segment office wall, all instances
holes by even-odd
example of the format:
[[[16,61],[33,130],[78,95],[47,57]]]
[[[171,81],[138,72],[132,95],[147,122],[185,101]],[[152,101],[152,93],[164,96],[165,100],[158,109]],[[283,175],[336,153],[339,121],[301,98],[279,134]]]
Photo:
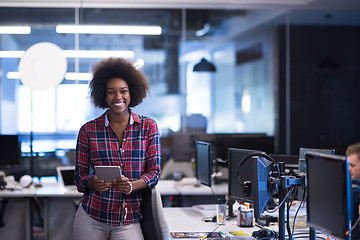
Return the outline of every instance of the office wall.
[[[17,66],[15,59],[0,59],[0,91],[1,91],[0,95],[1,99],[0,106],[0,116],[8,116],[5,118],[1,118],[0,125],[0,130],[2,134],[12,134],[17,133],[17,110],[16,106],[17,102],[16,97],[16,92],[15,90],[19,82],[5,77],[7,71],[3,71],[3,69],[7,69],[9,71],[13,71],[14,73],[18,69],[14,66]],[[0,46],[7,46],[15,50],[17,49],[16,43],[14,42],[12,38],[7,35],[5,35],[0,38]]]
[[[334,148],[338,154],[343,154],[347,145],[360,140],[360,96],[359,92],[360,86],[360,31],[360,27],[332,26],[290,26],[290,111],[291,135],[290,140],[291,154],[298,154],[300,147],[323,148]],[[279,39],[278,43],[279,53],[279,82],[280,92],[279,97],[280,125],[279,143],[280,151],[285,153],[286,145],[285,133],[286,129],[285,89],[286,73],[286,60],[285,55],[286,31],[285,27],[279,27]],[[321,70],[316,66],[328,55],[341,66],[339,70]]]

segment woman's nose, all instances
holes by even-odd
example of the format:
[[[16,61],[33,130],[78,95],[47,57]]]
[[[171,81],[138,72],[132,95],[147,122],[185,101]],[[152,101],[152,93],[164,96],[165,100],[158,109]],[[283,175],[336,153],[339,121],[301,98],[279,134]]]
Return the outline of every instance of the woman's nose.
[[[120,91],[116,91],[115,98],[120,98],[121,96],[121,95]]]

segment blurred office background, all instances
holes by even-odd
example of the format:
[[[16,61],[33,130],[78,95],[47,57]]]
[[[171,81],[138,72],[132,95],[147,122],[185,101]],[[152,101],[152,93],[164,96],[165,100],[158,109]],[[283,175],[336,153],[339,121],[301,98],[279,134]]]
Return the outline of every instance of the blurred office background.
[[[268,153],[299,154],[299,147],[332,148],[342,155],[347,145],[360,140],[360,46],[360,2],[355,0],[331,0],[207,1],[63,1],[0,0],[0,25],[31,26],[30,34],[0,34],[0,134],[19,134],[22,142],[21,147],[24,158],[30,155],[30,132],[34,135],[33,148],[40,175],[53,174],[56,164],[73,165],[77,133],[82,124],[102,114],[104,110],[94,108],[88,97],[88,84],[92,64],[101,60],[103,55],[80,57],[68,57],[67,73],[60,85],[47,90],[32,90],[20,82],[18,65],[23,52],[38,42],[51,42],[57,44],[63,51],[76,50],[83,52],[90,50],[118,51],[139,67],[147,77],[151,85],[151,95],[140,105],[134,109],[137,113],[154,118],[157,122],[161,132],[163,147],[163,160],[190,161],[193,140],[207,140],[217,145],[218,156],[225,147],[237,147],[263,150]],[[56,26],[69,24],[80,25],[142,25],[161,26],[161,35],[90,34],[56,33]],[[204,58],[214,65],[216,71],[197,72],[193,67]]]

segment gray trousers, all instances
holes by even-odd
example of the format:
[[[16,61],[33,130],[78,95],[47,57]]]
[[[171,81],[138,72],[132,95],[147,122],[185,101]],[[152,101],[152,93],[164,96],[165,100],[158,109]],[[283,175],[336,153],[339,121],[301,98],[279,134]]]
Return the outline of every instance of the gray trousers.
[[[140,223],[136,223],[127,225],[113,226],[102,223],[96,220],[91,218],[84,210],[81,206],[79,206],[75,216],[74,225],[74,239],[77,240],[129,240],[127,239],[136,240],[144,240],[141,228]]]

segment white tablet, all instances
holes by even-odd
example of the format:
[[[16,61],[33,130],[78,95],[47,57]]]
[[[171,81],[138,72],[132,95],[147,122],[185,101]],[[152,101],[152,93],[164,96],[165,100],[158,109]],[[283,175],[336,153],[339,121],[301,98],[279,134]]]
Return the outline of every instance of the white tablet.
[[[107,181],[105,182],[110,182],[114,179],[122,176],[121,167],[119,166],[95,166],[95,172],[98,179],[101,179]]]

